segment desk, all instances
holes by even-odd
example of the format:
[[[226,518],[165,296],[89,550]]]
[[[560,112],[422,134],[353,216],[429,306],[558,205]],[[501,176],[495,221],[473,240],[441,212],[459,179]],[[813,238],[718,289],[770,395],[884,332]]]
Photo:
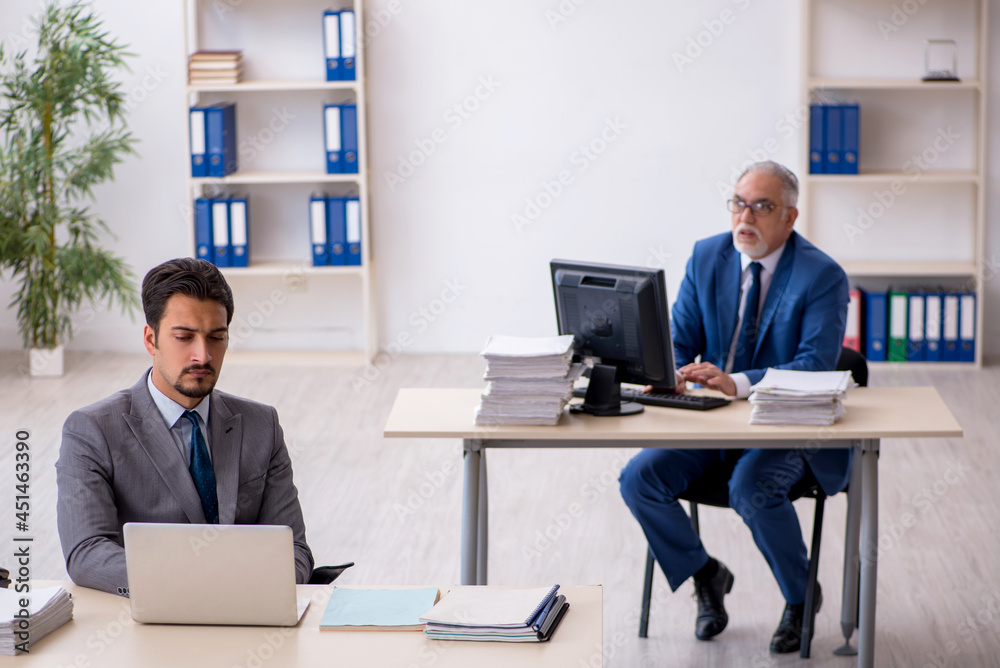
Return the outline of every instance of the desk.
[[[934,387],[886,387],[882,388],[853,388],[845,397],[846,416],[831,427],[808,427],[748,425],[751,404],[738,400],[728,406],[706,412],[648,407],[642,414],[623,417],[598,417],[566,413],[556,427],[510,426],[486,427],[474,425],[474,410],[480,400],[482,389],[400,389],[383,433],[390,438],[462,438],[465,456],[461,558],[461,582],[485,584],[487,580],[488,523],[485,448],[622,447],[716,448],[855,448],[849,499],[848,554],[864,555],[863,560],[847,559],[844,582],[856,581],[860,561],[860,602],[858,666],[873,666],[878,538],[878,454],[881,438],[962,437],[962,430]]]
[[[0,657],[0,665],[24,668],[289,668],[344,666],[364,666],[368,668],[448,667],[507,668],[511,666],[602,666],[602,590],[600,586],[561,587],[571,606],[551,640],[544,643],[514,643],[430,640],[421,632],[369,632],[319,631],[319,626],[332,586],[299,585],[298,596],[311,596],[312,603],[297,627],[184,626],[139,624],[132,621],[128,599],[64,582],[35,582],[35,586],[63,585],[74,597],[74,620],[39,641],[29,653],[14,657]]]

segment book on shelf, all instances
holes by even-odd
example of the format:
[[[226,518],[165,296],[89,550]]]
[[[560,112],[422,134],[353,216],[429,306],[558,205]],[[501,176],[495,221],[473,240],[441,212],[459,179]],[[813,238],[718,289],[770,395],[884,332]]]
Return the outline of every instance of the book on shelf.
[[[426,624],[419,618],[436,604],[440,597],[437,587],[363,589],[347,588],[334,586],[320,625],[320,630],[327,631],[422,631]]]
[[[189,56],[188,71],[189,83],[193,85],[206,84],[227,84],[238,83],[242,75],[242,51],[196,51]]]

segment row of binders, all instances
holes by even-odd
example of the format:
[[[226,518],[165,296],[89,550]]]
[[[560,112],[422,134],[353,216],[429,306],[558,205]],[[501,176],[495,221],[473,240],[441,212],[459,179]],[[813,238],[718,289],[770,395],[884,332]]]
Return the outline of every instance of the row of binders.
[[[228,197],[226,198],[199,198],[195,200],[195,235],[196,253],[198,258],[207,260],[220,267],[248,267],[248,206],[246,197]]]
[[[976,294],[957,292],[918,291],[906,292],[895,290],[885,292],[865,291],[857,288],[851,291],[844,345],[864,353],[869,361],[903,362],[908,361],[949,362],[974,362],[976,345]]]
[[[237,157],[236,108],[233,102],[222,102],[212,105],[191,107],[189,111],[191,172],[192,177],[223,177],[237,170]]]
[[[313,266],[361,265],[361,217],[360,200],[356,197],[330,197],[323,195],[313,195],[310,199],[310,238],[312,246],[312,258]]]
[[[324,48],[326,63],[326,81],[351,81],[356,80],[356,38],[355,15],[352,10],[329,10],[324,12],[323,28],[324,36]]]
[[[810,108],[810,174],[858,174],[859,126],[859,104],[812,104]]]
[[[345,104],[339,105],[329,104],[324,106],[324,124],[326,155],[326,168],[328,174],[351,173],[358,173],[358,136],[357,107],[353,104]]]

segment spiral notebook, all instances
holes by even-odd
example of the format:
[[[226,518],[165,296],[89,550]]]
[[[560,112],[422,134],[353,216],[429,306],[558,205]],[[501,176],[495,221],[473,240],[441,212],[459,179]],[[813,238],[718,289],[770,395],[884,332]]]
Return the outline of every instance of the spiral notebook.
[[[518,628],[530,627],[559,589],[559,584],[551,587],[519,588],[504,588],[481,586],[458,587],[451,590],[429,611],[420,618],[421,622],[461,627]]]

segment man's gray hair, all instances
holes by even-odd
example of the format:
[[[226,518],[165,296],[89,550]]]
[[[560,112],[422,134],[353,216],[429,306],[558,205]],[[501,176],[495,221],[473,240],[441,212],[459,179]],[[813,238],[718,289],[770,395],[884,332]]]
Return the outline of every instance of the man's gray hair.
[[[787,207],[795,207],[797,202],[799,187],[797,178],[793,172],[781,164],[771,161],[762,161],[750,165],[737,179],[737,183],[750,173],[761,173],[775,177],[781,181],[782,187],[783,205]]]

